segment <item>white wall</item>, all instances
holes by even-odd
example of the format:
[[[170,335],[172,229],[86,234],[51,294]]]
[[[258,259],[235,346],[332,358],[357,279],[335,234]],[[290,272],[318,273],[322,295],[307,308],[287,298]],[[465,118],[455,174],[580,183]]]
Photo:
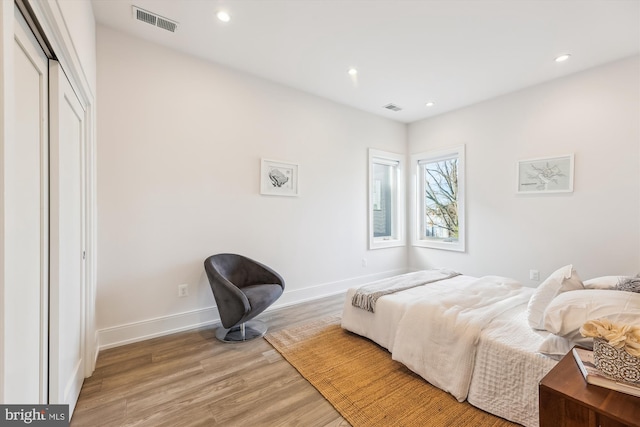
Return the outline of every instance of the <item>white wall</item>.
[[[284,276],[287,286],[280,305],[337,292],[352,284],[406,269],[406,247],[367,251],[367,147],[402,153],[406,153],[406,126],[237,72],[98,26],[97,39],[97,59],[99,104],[98,143],[98,279],[97,322],[103,347],[216,320],[213,297],[203,270],[203,259],[218,252],[238,252],[270,265]],[[300,164],[300,197],[294,198],[259,195],[260,158],[288,161]],[[189,283],[189,297],[177,298],[177,285]],[[362,267],[362,258],[368,259],[368,267]]]
[[[475,276],[492,274],[513,277],[534,287],[539,283],[528,280],[529,269],[539,269],[541,281],[560,266],[572,263],[583,279],[600,275],[637,274],[640,267],[640,59],[634,57],[517,92],[433,118],[411,124],[408,129],[410,153],[465,144],[467,169],[467,252],[463,253],[413,247],[409,248],[409,263],[412,268],[447,267]],[[520,159],[561,155],[575,152],[575,181],[573,193],[549,195],[516,195],[515,190],[516,162]]]

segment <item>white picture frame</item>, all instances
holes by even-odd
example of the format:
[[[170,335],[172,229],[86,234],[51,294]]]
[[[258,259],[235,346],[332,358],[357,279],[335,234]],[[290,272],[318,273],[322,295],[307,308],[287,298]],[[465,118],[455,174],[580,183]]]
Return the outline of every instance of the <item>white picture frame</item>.
[[[292,163],[266,159],[261,159],[260,188],[261,195],[278,196],[286,196],[295,197],[299,195],[299,165]]]
[[[553,157],[546,157],[521,160],[517,161],[517,185],[516,190],[518,194],[568,193],[573,192],[574,180],[574,153],[571,154]]]

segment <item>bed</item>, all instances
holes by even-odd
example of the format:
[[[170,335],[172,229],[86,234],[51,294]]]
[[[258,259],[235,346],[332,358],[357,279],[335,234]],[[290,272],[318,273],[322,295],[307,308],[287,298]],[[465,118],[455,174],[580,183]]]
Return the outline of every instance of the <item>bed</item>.
[[[474,277],[433,270],[415,272],[390,279],[393,288],[403,281],[411,281],[416,275],[441,276],[437,280],[388,293],[378,292],[372,306],[353,306],[354,295],[361,293],[362,288],[353,288],[348,291],[342,315],[342,327],[375,342],[389,351],[393,359],[399,361],[434,385],[450,393],[460,401],[465,400],[483,410],[528,427],[538,426],[538,382],[575,343],[582,344],[576,330],[593,312],[594,307],[587,307],[577,315],[566,313],[577,304],[584,308],[585,297],[598,306],[596,312],[599,317],[621,312],[619,300],[602,310],[601,301],[610,295],[605,293],[631,294],[623,305],[629,319],[640,317],[640,294],[607,290],[587,290],[570,264],[555,272],[537,288],[526,287],[512,279],[496,276]],[[384,280],[367,285],[378,291],[386,286]],[[568,302],[563,293],[571,294],[576,301]]]

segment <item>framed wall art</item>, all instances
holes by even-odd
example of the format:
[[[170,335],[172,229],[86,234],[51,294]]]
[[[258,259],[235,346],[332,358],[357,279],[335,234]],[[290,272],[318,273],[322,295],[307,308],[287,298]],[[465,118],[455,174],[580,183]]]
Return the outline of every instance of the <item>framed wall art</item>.
[[[298,165],[290,163],[265,159],[261,159],[261,177],[260,182],[261,194],[265,195],[286,196],[299,196],[299,188]]]
[[[574,154],[569,154],[564,156],[519,160],[517,166],[517,193],[524,194],[573,192],[574,164]]]

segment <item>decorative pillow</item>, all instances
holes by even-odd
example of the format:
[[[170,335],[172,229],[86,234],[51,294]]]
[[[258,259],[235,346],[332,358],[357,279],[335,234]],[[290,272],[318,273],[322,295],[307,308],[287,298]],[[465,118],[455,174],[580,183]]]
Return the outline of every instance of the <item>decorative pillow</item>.
[[[583,282],[584,288],[587,289],[616,289],[618,283],[622,277],[620,276],[601,276],[603,277],[598,277],[587,280]]]
[[[615,290],[578,290],[558,295],[548,306],[544,315],[544,327],[551,333],[567,339],[573,343],[579,343],[584,340],[579,331],[581,326],[587,321],[602,318],[607,318],[613,322],[617,323],[640,324],[640,294],[628,292],[622,292]]]
[[[640,293],[640,274],[635,277],[622,278],[617,284],[616,289],[618,290],[630,292]]]
[[[579,277],[571,264],[559,269],[553,273],[540,285],[536,289],[529,301],[527,309],[527,318],[529,326],[534,329],[544,330],[544,320],[543,318],[545,310],[549,304],[558,294],[569,291],[585,289]]]

